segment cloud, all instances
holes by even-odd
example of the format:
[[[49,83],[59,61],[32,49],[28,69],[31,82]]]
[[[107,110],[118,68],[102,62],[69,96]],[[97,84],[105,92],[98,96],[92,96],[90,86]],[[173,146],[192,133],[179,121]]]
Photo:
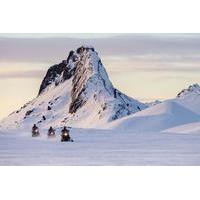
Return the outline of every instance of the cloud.
[[[164,58],[168,57],[168,59],[175,59],[178,57],[187,59],[188,57],[192,58],[193,55],[200,56],[200,36],[196,35],[158,34],[129,34],[117,35],[111,34],[111,37],[96,37],[84,38],[80,38],[76,37],[72,38],[72,35],[63,37],[59,37],[55,35],[55,37],[46,37],[26,38],[17,37],[19,38],[3,37],[0,38],[0,61],[2,62],[6,61],[13,62],[58,62],[63,59],[66,59],[70,50],[75,49],[79,46],[83,44],[88,44],[94,46],[101,56],[126,57],[139,57],[143,58],[151,56],[164,56]]]
[[[43,64],[38,69],[46,70],[50,66],[61,61],[61,60],[66,59],[70,50],[74,49],[83,44],[89,44],[95,47],[103,61],[104,64],[108,71],[113,74],[124,72],[160,72],[189,73],[200,73],[200,34],[120,34],[122,35],[114,34],[94,34],[94,37],[90,34],[85,35],[77,34],[73,35],[61,34],[46,34],[48,35],[40,34],[35,35],[31,34],[27,35],[23,34],[19,36],[9,34],[8,37],[0,36],[0,62],[16,63],[17,62],[36,63],[39,67],[41,63],[48,63],[46,66]],[[17,71],[10,74],[0,75],[1,78],[10,77],[17,77],[17,75],[24,77],[39,77],[40,73],[36,71],[32,74],[28,72],[17,72]],[[33,69],[30,64],[26,64],[27,68]]]
[[[29,70],[25,71],[20,71],[4,72],[0,72],[0,79],[7,79],[22,78],[37,78],[41,79],[44,75],[45,71],[41,70]]]
[[[119,59],[105,58],[105,67],[106,65],[108,71],[116,73],[129,72],[172,72],[177,73],[175,72],[186,73],[184,72],[193,73],[200,72],[200,62],[190,60],[184,61],[186,60],[176,59],[173,61],[169,59],[165,59],[161,57],[153,58],[150,57],[146,58],[139,58],[133,57],[135,58]]]

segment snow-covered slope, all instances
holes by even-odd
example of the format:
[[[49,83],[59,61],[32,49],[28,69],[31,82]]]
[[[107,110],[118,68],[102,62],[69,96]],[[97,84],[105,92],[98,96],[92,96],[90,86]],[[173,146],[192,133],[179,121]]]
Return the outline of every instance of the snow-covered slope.
[[[108,127],[113,128],[124,130],[128,130],[140,132],[148,131],[149,132],[156,131],[160,131],[171,128],[176,126],[190,123],[195,122],[200,122],[200,87],[196,84],[188,88],[192,91],[184,90],[186,94],[178,95],[176,99],[167,100],[163,102],[137,113],[133,114],[129,116],[115,121],[108,125]],[[191,88],[195,88],[195,90],[191,90]]]
[[[133,130],[139,132],[147,131],[150,132],[155,131],[159,131],[172,127],[182,124],[200,120],[200,116],[181,105],[175,100],[170,100],[159,104],[146,109],[142,111],[125,118],[117,120],[109,125],[111,127],[129,130]]]
[[[198,118],[196,122],[196,120],[192,120],[195,122],[189,123],[191,120],[186,123],[182,125],[177,126],[164,130],[163,131],[163,132],[174,133],[200,133],[200,86],[197,84],[193,84],[195,85],[190,85],[187,89],[183,89],[177,96],[176,101],[181,105],[185,107],[194,113],[198,115]]]
[[[123,117],[142,110],[148,106],[134,99],[127,96],[114,88],[98,55],[98,54],[93,47],[82,46],[75,51],[70,51],[68,58],[57,65],[50,67],[40,86],[39,93],[37,97],[16,111],[11,114],[1,122],[1,126],[9,128],[24,127],[30,128],[35,123],[44,128],[50,126],[59,127],[65,125],[70,126],[91,128],[92,127],[102,127],[106,123]]]
[[[200,134],[200,121],[196,122],[195,122],[182,125],[178,126],[168,129],[167,129],[162,132],[167,133],[177,133],[188,134],[186,133],[192,134],[190,133],[194,134],[196,133]]]
[[[70,97],[71,85],[71,80],[69,80],[65,82],[56,87],[52,85],[48,87],[44,93],[26,104],[23,106],[18,110],[12,113],[6,118],[1,122],[1,126],[5,127],[6,128],[21,128],[19,127],[26,128],[30,128],[33,124],[34,123],[45,126],[46,125],[50,125],[58,120],[63,118],[64,117],[66,112],[69,108]]]

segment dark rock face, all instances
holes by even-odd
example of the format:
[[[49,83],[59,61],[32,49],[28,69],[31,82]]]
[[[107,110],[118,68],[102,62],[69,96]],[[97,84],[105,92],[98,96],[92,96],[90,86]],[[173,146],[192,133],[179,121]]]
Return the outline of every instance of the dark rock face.
[[[81,95],[80,95],[70,104],[69,113],[73,114],[74,113],[81,107],[83,106],[86,101],[84,101],[81,97]]]
[[[28,110],[25,115],[26,116],[30,115],[34,110],[33,108],[32,110]]]
[[[70,79],[74,74],[75,70],[74,68],[72,69],[71,69],[67,67],[66,67],[63,72],[63,81]]]
[[[59,64],[54,65],[49,68],[41,84],[38,95],[40,95],[44,90],[44,89],[52,83],[55,82],[55,85],[57,85],[61,82],[69,79],[75,74],[75,70],[76,70],[74,66],[76,66],[76,64],[78,61],[78,56],[79,56],[84,52],[90,50],[94,51],[94,48],[86,47],[82,46],[75,51],[70,51],[69,56],[68,54],[67,60],[64,60]],[[57,81],[55,80],[60,77],[61,77],[61,79]],[[71,60],[71,64],[70,62]],[[73,67],[72,65],[73,63]],[[61,76],[62,74],[62,78]]]
[[[74,55],[74,51],[70,51],[70,52],[66,61],[68,64],[69,62],[69,60],[72,59],[73,55]]]
[[[25,119],[34,112],[35,109],[34,108],[30,110],[28,110],[25,114],[24,119]]]
[[[62,74],[63,71],[66,66],[65,62],[63,62],[57,65],[55,65],[49,68],[46,74],[46,75],[43,80],[39,90],[39,94],[37,95],[40,95],[43,90],[49,85],[56,80],[57,77]]]
[[[64,60],[59,64],[53,65],[53,66],[49,68],[41,84],[38,95],[40,95],[46,87],[50,85],[51,83],[55,82],[55,85],[58,85],[59,83],[59,81],[64,81],[70,79],[73,75],[75,71],[76,70],[69,65],[68,64],[71,58],[72,61],[76,60],[76,56],[74,55],[74,51],[70,51],[69,55],[67,59],[68,60]],[[57,81],[56,80],[57,78],[61,76],[62,74],[62,76],[61,80]]]
[[[78,64],[77,62],[75,73],[73,74],[75,74],[72,81],[73,85],[72,91],[71,93],[71,97],[72,101],[69,108],[69,113],[75,113],[86,101],[87,100],[82,98],[84,97],[82,95],[85,90],[85,86],[84,82],[87,80],[84,80],[84,72],[86,71],[81,62],[79,62]]]
[[[94,48],[92,47],[86,47],[82,46],[76,50],[76,53],[79,54],[80,58],[80,60],[76,62],[76,65],[73,71],[74,76],[72,82],[73,86],[71,94],[71,97],[72,101],[69,108],[69,113],[73,114],[74,113],[86,103],[88,99],[87,100],[86,91],[86,87],[88,79],[85,77],[87,77],[88,69],[85,68],[85,60],[87,58],[82,55],[85,54],[90,50],[93,52],[94,52]],[[93,71],[91,66],[90,73],[94,72]]]

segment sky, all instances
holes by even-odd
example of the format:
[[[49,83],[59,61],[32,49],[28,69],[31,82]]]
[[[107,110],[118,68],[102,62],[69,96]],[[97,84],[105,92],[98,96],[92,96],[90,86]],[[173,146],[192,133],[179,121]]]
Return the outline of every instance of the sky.
[[[22,106],[26,102],[36,97],[42,80],[48,68],[52,65],[58,63],[67,58],[69,51],[75,49],[84,44],[93,46],[98,53],[115,87],[119,89],[126,94],[143,102],[149,102],[157,99],[163,100],[175,97],[179,91],[195,83],[200,83],[200,34],[119,34],[109,33],[101,34],[91,34],[87,33],[83,34],[41,34],[0,34],[0,89],[1,93],[0,100],[0,119],[7,116],[8,114]]]

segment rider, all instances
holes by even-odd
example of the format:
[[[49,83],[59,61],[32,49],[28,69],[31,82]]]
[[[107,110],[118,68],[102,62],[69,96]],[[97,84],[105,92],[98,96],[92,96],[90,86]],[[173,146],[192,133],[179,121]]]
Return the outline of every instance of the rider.
[[[61,131],[61,135],[63,139],[64,137],[65,141],[70,141],[71,139],[69,133],[69,131],[66,127],[65,125],[64,127]]]
[[[55,135],[55,132],[53,128],[51,127],[53,126],[51,126],[48,131],[48,136],[53,135]]]
[[[34,131],[38,128],[35,123],[32,128],[32,131]]]
[[[32,134],[34,135],[39,134],[39,130],[37,126],[36,125],[35,123],[32,128]],[[37,131],[38,131],[38,132],[37,133]]]

